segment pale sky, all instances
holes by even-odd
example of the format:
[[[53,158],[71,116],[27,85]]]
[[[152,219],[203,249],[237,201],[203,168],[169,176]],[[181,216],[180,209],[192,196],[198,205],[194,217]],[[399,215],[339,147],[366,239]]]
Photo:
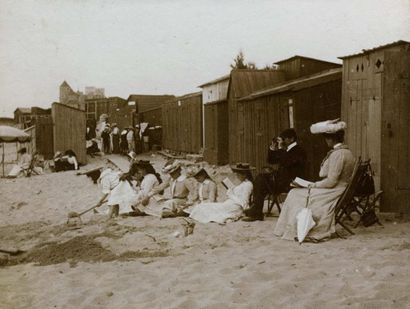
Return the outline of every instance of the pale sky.
[[[127,98],[130,93],[180,95],[199,90],[196,86],[228,73],[233,59],[241,48],[247,59],[260,67],[297,54],[339,63],[338,57],[402,39],[410,42],[410,0],[272,0],[268,1],[214,0],[135,1],[131,0],[39,0],[35,1],[13,0],[0,0],[0,116],[11,116],[15,108],[32,106],[49,107],[53,101],[58,101],[59,85],[65,80],[75,89],[83,91],[85,86],[103,87],[107,96],[118,96]]]

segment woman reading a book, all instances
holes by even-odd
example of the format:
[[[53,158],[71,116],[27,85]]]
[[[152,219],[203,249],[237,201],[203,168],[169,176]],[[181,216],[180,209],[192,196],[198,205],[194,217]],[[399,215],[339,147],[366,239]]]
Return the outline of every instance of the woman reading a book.
[[[335,223],[334,212],[336,204],[346,187],[352,175],[355,161],[353,154],[344,143],[344,131],[346,124],[337,120],[316,123],[310,127],[312,134],[321,134],[323,135],[330,150],[322,162],[319,175],[322,179],[316,182],[308,182],[298,179],[292,183],[296,188],[290,191],[285,201],[277,223],[274,230],[275,235],[287,240],[294,240],[297,233],[297,222],[296,217],[299,211],[306,207],[312,210],[315,226],[310,231],[308,235],[309,239],[313,241],[318,241],[328,239],[335,231]],[[306,206],[306,201],[310,202]]]
[[[190,213],[190,217],[195,220],[202,223],[214,222],[222,224],[230,220],[234,221],[239,219],[243,215],[243,211],[249,207],[249,201],[253,189],[251,169],[252,169],[249,164],[241,163],[231,167],[231,168],[240,182],[240,184],[236,186],[227,181],[224,182],[228,188],[227,193],[227,198],[224,202],[216,203],[203,202],[193,207]]]

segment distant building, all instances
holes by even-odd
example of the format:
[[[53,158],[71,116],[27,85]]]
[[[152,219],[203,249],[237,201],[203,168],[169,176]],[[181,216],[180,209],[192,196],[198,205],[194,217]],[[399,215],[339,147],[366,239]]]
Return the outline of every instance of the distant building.
[[[132,124],[137,124],[145,121],[144,116],[147,112],[151,112],[156,109],[160,110],[163,103],[173,100],[176,97],[172,95],[150,95],[134,94],[130,94],[127,100],[129,108],[134,112],[135,118]],[[157,119],[155,125],[162,125],[162,119]]]
[[[51,118],[51,109],[43,109],[38,107],[24,108],[20,108],[22,107],[18,108],[14,111],[14,121],[16,125],[23,129],[25,129],[36,124],[36,121],[40,118]]]
[[[86,99],[90,99],[105,98],[105,89],[103,88],[99,88],[93,87],[87,86],[89,87],[85,87],[85,93]]]
[[[87,122],[96,124],[102,114],[108,115],[108,119],[110,123],[116,123],[121,128],[127,127],[132,125],[132,116],[134,111],[134,107],[129,107],[126,99],[118,97],[111,97],[107,98],[101,98],[85,99],[85,107]]]
[[[60,90],[59,99],[60,103],[73,107],[84,110],[85,108],[84,103],[85,97],[83,93],[79,91],[75,92],[71,87],[65,80],[60,86]]]

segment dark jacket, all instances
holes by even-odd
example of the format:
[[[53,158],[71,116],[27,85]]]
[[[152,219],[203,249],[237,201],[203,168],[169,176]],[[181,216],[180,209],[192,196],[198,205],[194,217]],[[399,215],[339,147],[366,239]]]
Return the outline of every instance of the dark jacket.
[[[282,149],[273,151],[269,149],[268,154],[268,162],[271,164],[279,164],[279,168],[277,173],[275,176],[275,191],[279,193],[286,192],[290,191],[290,184],[295,177],[304,178],[305,170],[306,158],[306,154],[302,147],[298,144],[297,144],[288,151]]]

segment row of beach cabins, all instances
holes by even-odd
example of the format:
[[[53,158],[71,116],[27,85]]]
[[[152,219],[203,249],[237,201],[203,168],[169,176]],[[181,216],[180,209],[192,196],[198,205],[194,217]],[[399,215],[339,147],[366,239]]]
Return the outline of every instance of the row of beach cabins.
[[[85,141],[86,124],[98,120],[101,114],[108,114],[110,123],[117,122],[120,128],[132,126],[141,122],[148,122],[153,133],[157,129],[161,130],[160,142],[163,149],[178,153],[202,153],[206,162],[218,165],[240,162],[249,162],[260,170],[266,163],[267,148],[272,138],[287,128],[296,128],[300,141],[308,155],[308,167],[307,176],[311,179],[317,179],[321,161],[328,150],[320,137],[310,134],[310,124],[323,120],[339,118],[347,122],[346,142],[356,156],[371,160],[377,189],[384,190],[380,211],[410,213],[410,42],[398,41],[387,45],[365,50],[356,54],[340,57],[342,64],[298,56],[276,62],[276,70],[233,69],[229,74],[200,85],[201,91],[181,96],[130,95],[127,100],[116,97],[90,100],[81,108],[59,103],[52,103],[51,119],[37,122],[33,135],[38,150],[53,147],[43,152],[72,148],[78,155],[80,161],[86,162]]]

